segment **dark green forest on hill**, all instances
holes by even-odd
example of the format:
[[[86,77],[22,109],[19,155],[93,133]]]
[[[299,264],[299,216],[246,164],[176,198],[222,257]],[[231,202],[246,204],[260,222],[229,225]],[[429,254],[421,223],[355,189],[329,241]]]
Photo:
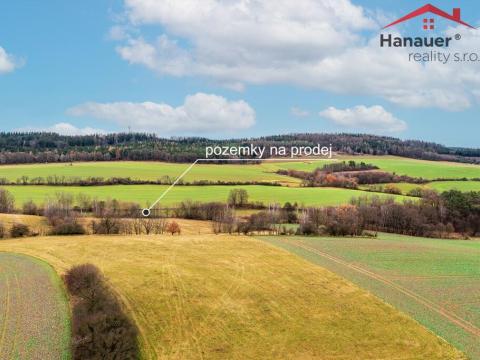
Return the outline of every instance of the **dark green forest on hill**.
[[[131,160],[137,161],[144,160],[150,160],[174,162],[191,162],[198,158],[204,157],[204,147],[210,145],[223,145],[236,146],[246,144],[254,144],[268,147],[273,146],[313,146],[317,144],[332,145],[334,151],[349,154],[394,155],[427,160],[443,160],[474,163],[480,163],[480,149],[456,148],[448,147],[438,144],[415,140],[401,140],[396,138],[362,134],[333,134],[313,133],[281,135],[253,138],[217,140],[190,137],[172,138],[160,138],[153,134],[131,133],[124,133],[101,135],[71,136],[64,136],[53,133],[0,133],[0,164],[60,162],[93,161]]]

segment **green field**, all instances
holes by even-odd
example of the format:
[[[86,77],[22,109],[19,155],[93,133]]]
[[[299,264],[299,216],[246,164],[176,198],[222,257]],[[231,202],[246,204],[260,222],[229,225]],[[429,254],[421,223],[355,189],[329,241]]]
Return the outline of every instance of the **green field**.
[[[176,179],[190,164],[182,164],[158,162],[142,162],[122,161],[120,162],[102,162],[39,164],[17,165],[0,165],[0,178],[4,178],[10,181],[15,181],[23,176],[27,176],[31,179],[38,177],[59,176],[69,178],[79,177],[84,178],[93,176],[106,178],[119,177],[128,177],[139,180],[158,180],[165,176]],[[274,174],[278,169],[292,169],[310,171],[322,166],[327,162],[314,160],[306,162],[266,162],[256,165],[229,164],[225,165],[207,164],[196,164],[184,178],[188,183],[196,180],[223,181],[239,181],[243,182],[252,181],[278,182],[293,185],[298,184],[300,180]],[[389,156],[366,156],[350,157],[342,156],[337,159],[343,161],[354,160],[358,162],[362,161],[376,165],[382,170],[399,174],[429,179],[444,178],[480,178],[480,166],[448,162],[436,162]]]
[[[408,176],[428,179],[447,178],[451,179],[472,178],[480,178],[480,165],[463,164],[451,162],[440,162],[421,160],[390,156],[358,156],[352,157],[342,156],[338,158],[342,161],[355,160],[357,163],[362,161],[366,163],[375,165],[384,171]],[[312,161],[310,162],[294,162],[286,164],[282,163],[270,164],[271,167],[286,168],[307,171],[312,171],[318,167],[321,167],[326,163],[322,161]]]
[[[354,197],[373,194],[337,188],[297,188],[301,180],[275,174],[278,169],[295,169],[309,171],[324,165],[326,161],[312,161],[310,162],[266,162],[256,165],[230,164],[226,165],[198,164],[183,178],[187,182],[203,180],[216,181],[234,181],[243,182],[256,181],[280,183],[289,187],[276,187],[252,186],[244,187],[250,193],[250,201],[259,201],[265,203],[282,203],[288,202],[308,205],[336,205],[348,203]],[[50,176],[64,177],[68,179],[94,176],[103,178],[124,177],[140,180],[157,180],[167,176],[173,179],[180,175],[190,165],[156,162],[127,162],[99,162],[64,164],[4,165],[0,167],[0,176],[13,182],[25,175],[30,179],[41,177],[45,179]],[[131,186],[90,187],[6,186],[14,195],[19,205],[31,199],[40,204],[57,192],[68,192],[74,194],[82,192],[98,199],[116,198],[120,200],[137,202],[142,206],[150,206],[167,187],[158,185],[133,185]],[[364,156],[352,158],[357,162],[362,161],[375,164],[383,170],[416,177],[431,178],[446,177],[451,178],[480,177],[480,166],[454,163],[424,161],[395,157]],[[168,206],[185,200],[208,201],[225,201],[232,186],[210,186],[206,187],[176,186],[161,203]],[[441,191],[457,188],[463,191],[480,190],[480,182],[454,182],[434,182],[423,186]],[[419,185],[405,184],[398,184],[404,193]],[[340,160],[349,160],[346,156]],[[398,200],[405,199],[397,196]]]
[[[440,192],[451,190],[459,190],[464,192],[473,191],[480,191],[480,181],[461,181],[455,182],[449,181],[451,182],[433,182],[427,185],[430,188],[436,190]]]
[[[221,360],[266,359],[340,359],[347,360],[370,359],[466,359],[461,353],[414,321],[360,288],[332,273],[278,248],[249,237],[221,235],[179,236],[104,236],[50,237],[0,241],[0,251],[11,251],[33,255],[49,262],[60,274],[73,265],[89,262],[100,268],[125,305],[127,311],[138,325],[141,335],[140,343],[144,359],[202,359]]]
[[[418,188],[435,190],[441,193],[442,192],[452,190],[458,190],[464,192],[476,191],[480,191],[480,181],[439,181],[437,182],[432,182],[425,184],[398,183],[391,184],[401,190],[403,194],[407,194],[411,190]],[[386,186],[381,184],[374,185],[368,185],[360,186],[361,189],[375,188],[379,186]]]
[[[167,163],[161,162],[143,162],[124,161],[120,162],[102,162],[68,163],[13,165],[0,165],[0,178],[4,178],[10,181],[15,181],[23,176],[27,176],[31,179],[41,177],[45,179],[50,176],[56,176],[70,178],[102,177],[106,179],[116,177],[155,181],[165,176],[175,179],[187,169],[190,164]],[[187,182],[202,180],[215,181],[256,182],[277,182],[291,184],[298,184],[301,180],[275,174],[275,170],[267,163],[255,165],[248,165],[228,164],[224,165],[204,164],[196,164],[192,169],[183,179]]]
[[[22,255],[14,254],[0,253],[0,359],[53,359],[66,360],[70,359],[70,325],[68,304],[59,277],[49,265],[37,259]]]
[[[249,185],[247,186],[176,186],[165,196],[160,205],[171,205],[188,200],[204,202],[218,201],[223,203],[227,200],[229,192],[233,189],[245,189],[248,193],[250,202],[258,201],[268,204],[278,203],[282,205],[287,202],[302,204],[309,206],[314,205],[324,206],[346,204],[355,197],[375,195],[362,191],[337,188],[298,188],[274,186]],[[76,196],[80,193],[87,194],[93,198],[102,199],[114,198],[118,200],[136,202],[143,206],[149,206],[169,187],[162,185],[117,185],[113,186],[80,187],[76,186],[2,186],[15,196],[17,207],[30,199],[39,204],[43,204],[48,197],[52,197],[58,192],[69,193]],[[391,196],[386,194],[374,194],[380,197],[386,198]],[[399,202],[407,197],[401,196],[394,196]]]
[[[386,234],[380,234],[379,238],[324,238],[302,237],[260,237],[264,240],[288,250],[341,275],[373,293],[399,309],[407,313],[439,335],[466,352],[473,359],[480,359],[480,241],[441,240]]]

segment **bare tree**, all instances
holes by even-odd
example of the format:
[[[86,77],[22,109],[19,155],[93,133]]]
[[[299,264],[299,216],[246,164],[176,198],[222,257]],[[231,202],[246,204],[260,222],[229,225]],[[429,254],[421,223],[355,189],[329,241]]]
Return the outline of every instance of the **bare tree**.
[[[0,212],[3,213],[10,213],[14,212],[15,202],[13,195],[8,191],[4,189],[0,189]]]

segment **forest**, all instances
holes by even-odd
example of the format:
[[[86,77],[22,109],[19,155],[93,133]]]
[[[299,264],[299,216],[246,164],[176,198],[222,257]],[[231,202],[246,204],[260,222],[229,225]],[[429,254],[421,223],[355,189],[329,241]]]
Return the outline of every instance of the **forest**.
[[[238,139],[214,140],[194,137],[162,138],[153,134],[131,133],[122,133],[101,135],[69,136],[64,136],[54,133],[0,133],[0,164],[45,163],[91,161],[115,161],[122,160],[145,161],[189,162],[204,157],[206,146],[239,146],[246,145],[265,146],[267,150],[272,146],[314,146],[318,144],[332,145],[333,151],[348,154],[387,155],[394,155],[418,159],[452,161],[468,163],[480,163],[480,149],[457,148],[449,147],[434,143],[415,140],[401,140],[396,138],[362,134],[294,134]]]

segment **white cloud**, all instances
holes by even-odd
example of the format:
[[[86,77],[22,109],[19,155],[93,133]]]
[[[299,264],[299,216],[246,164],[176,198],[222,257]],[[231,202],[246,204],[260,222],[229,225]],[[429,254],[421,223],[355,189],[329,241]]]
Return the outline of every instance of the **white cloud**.
[[[298,107],[292,107],[290,110],[291,115],[292,115],[295,117],[308,117],[310,114],[310,112],[306,110],[302,109]]]
[[[61,135],[73,136],[74,135],[84,135],[101,134],[105,134],[106,132],[105,130],[92,128],[90,127],[79,128],[69,123],[62,122],[46,128],[42,128],[28,127],[16,129],[15,131],[24,132],[52,132],[57,133]]]
[[[199,93],[186,97],[183,105],[176,107],[163,103],[146,102],[140,103],[127,102],[101,103],[90,102],[73,107],[67,110],[68,114],[74,116],[85,116],[110,121],[124,128],[130,127],[136,131],[154,132],[158,134],[190,133],[207,132],[227,132],[249,128],[255,124],[255,112],[244,100],[230,101],[221,96]]]
[[[0,74],[5,73],[11,72],[21,65],[21,62],[17,61],[14,57],[6,52],[3,47],[0,46]]]
[[[377,105],[377,106],[368,107],[362,105],[352,108],[342,109],[338,109],[334,107],[330,107],[320,113],[320,115],[338,125],[351,129],[357,129],[382,132],[400,132],[406,130],[407,124],[403,121],[398,119],[392,114],[387,111],[381,106]]]
[[[282,81],[283,77],[278,75],[285,69],[293,68],[306,62],[316,61],[330,54],[342,52],[344,48],[362,41],[355,31],[373,28],[375,23],[365,16],[362,8],[354,5],[348,0],[299,0],[294,2],[290,0],[240,1],[206,0],[202,1],[180,0],[152,1],[148,0],[125,0],[127,15],[133,25],[152,24],[161,25],[171,36],[163,34],[154,41],[147,41],[141,37],[131,38],[117,49],[122,58],[132,63],[141,64],[159,73],[178,76],[191,75],[207,76],[234,88],[240,88],[239,83],[261,83],[273,81]],[[179,46],[176,39],[186,39],[191,47]]]
[[[448,110],[461,110],[470,106],[477,98],[476,94],[480,89],[480,71],[477,63],[450,63],[446,65],[437,63],[420,64],[408,60],[409,49],[379,48],[377,30],[366,36],[366,31],[379,29],[376,19],[368,16],[363,8],[355,5],[349,0],[265,0],[261,1],[241,0],[165,0],[161,1],[145,0],[125,0],[126,16],[129,20],[129,25],[138,29],[143,25],[159,25],[165,33],[153,40],[137,35],[128,37],[116,48],[121,57],[133,64],[141,64],[161,75],[206,77],[231,89],[242,90],[247,84],[285,84],[318,89],[336,93],[345,94],[377,96],[399,105],[411,107],[436,107]],[[462,33],[462,41],[454,41],[449,51],[466,51],[475,52],[480,46],[480,31],[460,27],[447,30],[451,34]]]

